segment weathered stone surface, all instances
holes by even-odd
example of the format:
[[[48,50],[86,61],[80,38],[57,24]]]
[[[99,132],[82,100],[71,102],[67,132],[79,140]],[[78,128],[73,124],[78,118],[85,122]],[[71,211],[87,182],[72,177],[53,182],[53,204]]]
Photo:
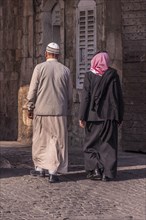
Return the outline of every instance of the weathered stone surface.
[[[18,129],[18,141],[19,141],[26,144],[31,144],[32,140],[32,120],[27,117],[27,109],[26,102],[27,104],[27,99],[26,99],[29,87],[28,85],[26,86],[24,86],[20,87],[18,95],[18,107],[19,111],[18,114],[19,118]]]
[[[21,140],[28,141],[28,136],[31,140],[30,128],[24,124],[29,122],[21,116],[23,112],[18,97],[23,99],[23,93],[20,87],[29,85],[34,66],[38,63],[44,61],[44,52],[47,44],[54,39],[52,35],[52,19],[51,14],[54,7],[58,2],[60,10],[60,33],[57,37],[60,41],[60,46],[61,50],[60,61],[69,67],[72,75],[74,90],[72,116],[70,120],[71,128],[69,131],[69,139],[72,146],[78,145],[80,148],[82,145],[84,133],[79,127],[78,122],[78,115],[80,99],[80,92],[76,88],[76,8],[78,4],[78,0],[71,0],[67,1],[59,0],[0,0],[0,140],[15,140],[21,136]],[[127,146],[133,150],[131,146],[136,144],[132,139],[135,134],[139,143],[137,149],[145,150],[145,138],[144,140],[146,125],[146,104],[145,100],[146,94],[146,56],[145,52],[146,44],[145,13],[146,13],[145,0],[112,0],[108,1],[100,0],[96,0],[97,10],[96,9],[97,29],[97,49],[105,49],[109,52],[112,62],[112,66],[118,70],[122,84],[125,103],[125,114],[123,126],[120,132],[119,139],[119,143],[123,143],[123,149],[126,150]],[[126,136],[128,124],[133,123],[134,126],[130,127],[128,135],[131,140],[130,147]],[[141,136],[138,136],[136,132],[140,133],[140,124],[141,126]],[[22,125],[26,129],[20,129]],[[26,137],[24,134],[26,131]]]
[[[26,57],[28,58],[23,58],[21,61],[21,75],[19,81],[20,79],[20,84],[21,86],[29,84],[30,82],[33,71],[33,58],[31,57]]]
[[[33,16],[33,1],[29,1],[28,3],[28,0],[22,0],[23,2],[23,16]]]
[[[146,22],[145,15],[146,6],[144,0],[138,1],[133,1],[127,0],[129,1],[122,0],[122,14],[123,22],[122,20],[123,48],[123,86],[125,106],[125,113],[123,126],[122,131],[123,142],[122,140],[124,150],[139,151],[146,152],[146,119],[145,121],[146,113],[146,70],[145,66],[146,60],[145,54],[146,48],[146,35],[145,20]]]
[[[0,156],[0,168],[11,168],[11,166],[10,162],[6,159],[4,157]]]

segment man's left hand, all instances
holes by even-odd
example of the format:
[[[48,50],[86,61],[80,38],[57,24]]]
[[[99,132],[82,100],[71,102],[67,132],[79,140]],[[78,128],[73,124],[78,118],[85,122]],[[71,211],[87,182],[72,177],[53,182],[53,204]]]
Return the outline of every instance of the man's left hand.
[[[79,125],[81,128],[85,128],[86,122],[81,120],[79,120]]]

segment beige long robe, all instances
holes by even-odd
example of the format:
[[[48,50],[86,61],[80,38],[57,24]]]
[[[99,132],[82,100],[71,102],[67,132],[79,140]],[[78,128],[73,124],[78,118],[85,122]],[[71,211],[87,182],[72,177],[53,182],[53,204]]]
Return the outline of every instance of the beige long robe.
[[[49,172],[53,172],[66,173],[68,168],[68,144],[67,117],[65,116],[35,116],[33,122],[33,138],[32,151],[32,155],[33,161],[35,166],[38,167],[49,170]]]

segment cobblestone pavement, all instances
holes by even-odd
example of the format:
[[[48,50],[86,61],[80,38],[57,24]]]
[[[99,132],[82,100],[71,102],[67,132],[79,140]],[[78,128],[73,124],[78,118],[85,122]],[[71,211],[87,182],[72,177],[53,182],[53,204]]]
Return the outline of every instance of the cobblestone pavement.
[[[0,142],[1,150],[1,160],[3,164],[1,162],[1,167],[0,198],[1,220],[146,220],[146,155],[138,153],[119,152],[118,175],[116,181],[110,182],[95,181],[87,180],[84,170],[83,163],[83,157],[81,149],[70,149],[69,154],[69,174],[60,176],[60,182],[55,184],[49,184],[47,178],[33,177],[29,175],[30,170],[33,166],[31,158],[31,147],[23,145],[17,142]]]

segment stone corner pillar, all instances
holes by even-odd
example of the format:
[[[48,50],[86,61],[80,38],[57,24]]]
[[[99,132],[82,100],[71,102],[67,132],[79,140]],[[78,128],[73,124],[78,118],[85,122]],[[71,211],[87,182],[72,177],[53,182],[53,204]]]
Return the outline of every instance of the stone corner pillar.
[[[21,86],[18,93],[18,114],[19,118],[18,125],[18,141],[25,144],[30,145],[32,144],[32,120],[27,117],[27,109],[26,105],[27,103],[27,99],[26,99],[29,87],[29,85],[24,85],[26,86]]]

